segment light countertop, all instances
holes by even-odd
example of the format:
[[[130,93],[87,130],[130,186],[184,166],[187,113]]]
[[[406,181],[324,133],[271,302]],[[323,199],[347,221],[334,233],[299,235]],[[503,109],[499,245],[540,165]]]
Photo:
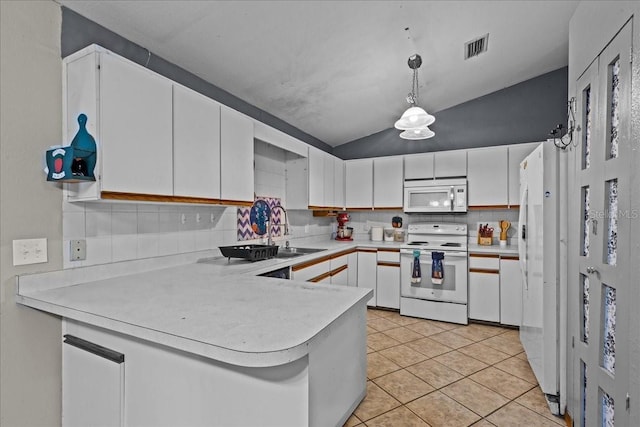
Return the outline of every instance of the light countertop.
[[[356,247],[399,248],[401,243],[389,242],[354,241],[350,242],[326,241],[304,246],[326,249],[322,252],[293,258],[273,259],[256,262],[215,257],[215,250],[170,257],[162,257],[27,275],[18,277],[16,301],[21,304],[82,322],[228,363],[245,366],[274,366],[295,360],[307,354],[310,342],[340,316],[355,305],[365,303],[373,293],[371,289],[293,281],[256,276],[262,273]],[[198,258],[208,261],[198,263]]]
[[[510,256],[518,256],[519,254],[517,243],[516,245],[508,245],[504,248],[497,245],[492,245],[488,246],[475,244],[468,244],[468,253],[481,253],[496,254]]]

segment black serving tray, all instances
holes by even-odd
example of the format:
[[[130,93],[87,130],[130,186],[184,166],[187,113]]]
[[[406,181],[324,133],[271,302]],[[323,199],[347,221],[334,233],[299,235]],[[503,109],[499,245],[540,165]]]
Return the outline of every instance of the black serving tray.
[[[257,261],[275,257],[278,251],[278,246],[274,245],[267,245],[249,244],[247,245],[239,245],[219,247],[222,255],[228,258],[241,258],[253,261]]]

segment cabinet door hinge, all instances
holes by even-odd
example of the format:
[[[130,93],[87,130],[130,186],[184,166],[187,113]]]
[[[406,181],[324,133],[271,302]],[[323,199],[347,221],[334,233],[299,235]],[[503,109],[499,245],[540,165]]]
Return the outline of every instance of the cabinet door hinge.
[[[626,395],[626,410],[629,411],[630,407],[630,396],[628,392]]]
[[[572,348],[575,348],[575,336],[572,336],[572,339],[571,344]]]
[[[630,64],[633,63],[633,46],[630,46],[629,49],[629,62]]]

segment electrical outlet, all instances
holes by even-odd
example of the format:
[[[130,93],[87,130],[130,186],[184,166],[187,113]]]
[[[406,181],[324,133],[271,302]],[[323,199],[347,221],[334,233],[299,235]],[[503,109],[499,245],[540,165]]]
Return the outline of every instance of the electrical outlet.
[[[70,240],[70,261],[77,261],[86,260],[86,240]]]
[[[48,261],[47,252],[47,238],[39,238],[37,239],[31,239],[13,240],[13,266],[41,263],[45,263]]]

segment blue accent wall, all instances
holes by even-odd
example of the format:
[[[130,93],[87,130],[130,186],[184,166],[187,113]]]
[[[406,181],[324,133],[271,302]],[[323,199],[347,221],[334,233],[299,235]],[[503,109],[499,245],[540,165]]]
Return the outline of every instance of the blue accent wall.
[[[429,127],[437,134],[432,139],[413,141],[404,140],[399,137],[400,131],[392,127],[381,132],[334,147],[331,153],[343,159],[350,159],[460,149],[547,140],[551,130],[561,123],[566,127],[568,83],[568,68],[564,67],[529,80],[435,113],[431,112],[436,118],[436,122]]]

